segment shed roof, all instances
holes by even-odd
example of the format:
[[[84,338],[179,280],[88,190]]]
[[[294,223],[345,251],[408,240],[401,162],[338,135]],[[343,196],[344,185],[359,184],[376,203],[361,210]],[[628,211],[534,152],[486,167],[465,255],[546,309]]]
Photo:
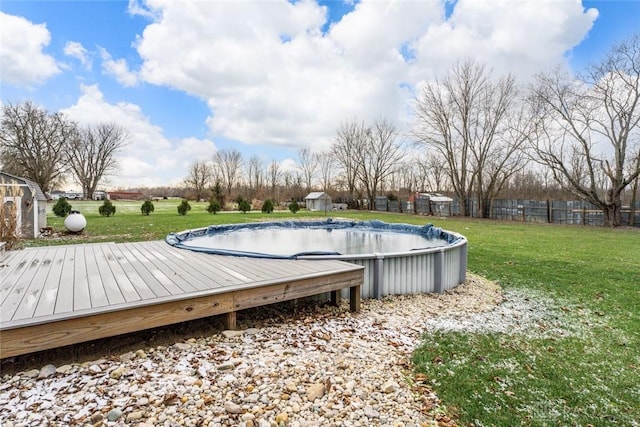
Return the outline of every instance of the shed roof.
[[[46,201],[47,198],[42,190],[38,184],[33,181],[26,178],[16,176],[0,170],[0,174],[5,176],[11,179],[16,181],[22,185],[25,185],[30,188],[36,199]]]
[[[312,200],[325,199],[330,198],[330,196],[324,192],[310,192],[305,198],[305,200]]]
[[[428,197],[430,201],[435,202],[451,202],[454,200],[453,199],[447,196],[441,195],[443,194],[433,193],[421,193],[422,196],[424,196]]]

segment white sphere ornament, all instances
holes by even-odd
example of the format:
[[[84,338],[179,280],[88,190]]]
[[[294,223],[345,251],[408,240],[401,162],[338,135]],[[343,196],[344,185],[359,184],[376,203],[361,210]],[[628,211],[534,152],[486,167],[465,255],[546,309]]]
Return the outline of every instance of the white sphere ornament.
[[[85,217],[80,212],[76,211],[72,211],[64,220],[64,225],[68,231],[76,233],[83,231],[86,226],[87,222]]]

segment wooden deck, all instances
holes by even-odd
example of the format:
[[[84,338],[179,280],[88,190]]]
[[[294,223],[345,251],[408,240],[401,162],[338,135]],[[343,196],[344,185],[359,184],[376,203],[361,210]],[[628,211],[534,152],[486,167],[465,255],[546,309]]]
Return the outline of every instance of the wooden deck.
[[[235,313],[239,310],[331,291],[333,300],[339,299],[340,289],[350,288],[351,310],[359,310],[360,289],[363,279],[363,267],[338,261],[273,260],[209,255],[174,248],[161,241],[150,242],[89,244],[34,248],[17,251],[0,252],[0,358],[8,357],[209,316],[225,314],[228,328],[235,328]]]

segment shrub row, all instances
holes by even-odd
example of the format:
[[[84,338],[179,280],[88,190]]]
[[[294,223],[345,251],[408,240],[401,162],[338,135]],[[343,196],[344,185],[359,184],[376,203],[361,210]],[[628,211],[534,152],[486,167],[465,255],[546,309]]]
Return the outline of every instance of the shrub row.
[[[65,217],[71,212],[72,208],[66,198],[60,198],[55,204],[52,209],[54,214],[59,217]],[[105,200],[99,208],[100,215],[108,217],[116,214],[116,208],[110,200]],[[216,199],[211,199],[206,209],[208,213],[216,214],[222,210],[220,202]],[[238,197],[237,201],[239,210],[243,213],[251,212],[251,202]],[[152,201],[148,200],[141,205],[141,214],[147,216],[155,210]],[[272,213],[275,208],[275,201],[268,199],[263,202],[261,210],[264,213]],[[182,200],[180,204],[177,208],[179,215],[185,215],[191,210],[191,206],[187,200]],[[288,205],[288,209],[295,214],[300,210],[300,206],[295,200]]]

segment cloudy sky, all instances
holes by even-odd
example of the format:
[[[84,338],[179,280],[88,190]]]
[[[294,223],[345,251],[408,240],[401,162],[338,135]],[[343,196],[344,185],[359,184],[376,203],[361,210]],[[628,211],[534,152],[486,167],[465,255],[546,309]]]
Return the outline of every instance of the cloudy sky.
[[[177,185],[185,177],[188,164],[195,160],[208,159],[218,149],[238,149],[246,159],[256,154],[266,164],[275,159],[290,168],[302,146],[318,152],[329,148],[340,123],[353,120],[369,122],[382,118],[394,122],[401,131],[411,122],[411,101],[420,83],[442,74],[458,60],[473,59],[488,64],[497,73],[512,72],[524,83],[535,73],[561,63],[577,71],[600,58],[610,45],[627,37],[639,28],[640,1],[520,0],[363,0],[359,1],[207,0],[56,1],[4,0],[0,4],[0,99],[2,103],[30,100],[52,112],[61,111],[83,126],[111,120],[128,129],[130,136],[127,147],[118,155],[120,171],[108,181],[111,187]]]

